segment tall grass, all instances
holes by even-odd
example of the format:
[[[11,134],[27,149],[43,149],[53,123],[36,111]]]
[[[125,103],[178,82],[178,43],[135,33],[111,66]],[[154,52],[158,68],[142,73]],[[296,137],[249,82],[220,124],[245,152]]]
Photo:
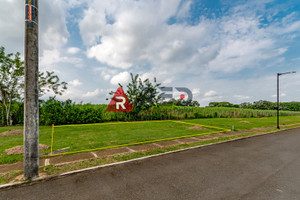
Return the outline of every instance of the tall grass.
[[[137,114],[132,112],[114,113],[106,111],[107,105],[101,104],[96,105],[92,104],[76,104],[70,100],[65,101],[61,101],[51,98],[40,105],[40,125],[49,125],[54,124],[58,125],[63,124],[77,124],[96,123],[114,121],[124,121],[165,120],[209,118],[248,118],[267,117],[276,116],[276,110],[261,110],[245,109],[229,107],[193,107],[181,106],[163,105],[151,107],[150,109],[141,111]],[[20,105],[18,110],[13,112],[13,118],[14,124],[23,124],[23,107]],[[300,111],[280,111],[280,115],[283,116],[300,115]],[[2,115],[2,122],[3,118],[3,112]]]
[[[107,105],[94,105],[94,109],[101,110],[101,115],[102,117],[100,121],[94,121],[96,122],[123,121],[129,121],[160,120],[177,120],[188,119],[211,118],[250,118],[271,117],[276,116],[277,112],[276,110],[263,110],[243,109],[237,108],[215,107],[195,107],[173,106],[163,106],[153,107],[148,110],[140,111],[137,116],[132,113],[123,112],[117,113],[109,112],[108,113],[106,109]],[[280,111],[280,116],[285,116],[300,115],[300,112],[288,111]]]

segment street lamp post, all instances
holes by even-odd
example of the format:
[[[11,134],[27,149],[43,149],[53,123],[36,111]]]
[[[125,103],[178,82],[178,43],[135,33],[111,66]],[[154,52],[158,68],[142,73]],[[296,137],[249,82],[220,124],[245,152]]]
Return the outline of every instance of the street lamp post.
[[[293,72],[278,73],[277,74],[277,128],[280,129],[279,122],[279,108],[280,110],[279,105],[279,77],[282,75],[296,73],[296,71],[291,71]]]

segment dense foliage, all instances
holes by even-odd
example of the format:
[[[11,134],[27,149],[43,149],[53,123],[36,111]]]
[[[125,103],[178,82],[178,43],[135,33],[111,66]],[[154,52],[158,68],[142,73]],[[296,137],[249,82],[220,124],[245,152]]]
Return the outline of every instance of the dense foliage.
[[[0,47],[0,97],[2,120],[5,114],[5,125],[12,125],[13,121],[12,118],[16,111],[20,109],[18,101],[22,101],[24,90],[24,63],[20,57],[20,53],[18,52],[14,54],[13,53],[5,54],[5,47]],[[47,92],[52,91],[56,94],[62,94],[67,88],[67,82],[60,82],[58,76],[51,72],[45,71],[47,72],[39,72],[39,96],[41,96]]]
[[[238,108],[239,106],[240,105],[234,104],[229,103],[231,102],[210,102],[209,105],[211,107],[234,107]]]
[[[248,102],[241,103],[240,105],[236,104],[232,104],[228,102],[210,102],[209,105],[211,107],[232,107],[249,109],[268,110],[273,110],[277,108],[277,103],[264,100],[260,100],[252,103]],[[293,111],[300,111],[300,102],[280,102],[280,107],[279,105],[280,110]]]
[[[194,100],[195,101],[190,100],[178,99],[177,100],[173,98],[168,101],[165,101],[160,104],[165,105],[181,106],[197,107],[200,107],[200,103],[199,102]]]
[[[185,106],[167,105],[153,106],[146,110],[142,110],[136,115],[131,112],[127,113],[126,112],[118,113],[106,112],[107,105],[81,104],[77,104],[71,100],[61,101],[54,98],[50,98],[45,101],[40,101],[40,125],[49,125],[53,124],[57,125],[62,124],[75,124],[96,123],[114,121],[123,121],[146,120],[158,120],[181,119],[210,118],[239,118],[262,117],[267,117],[276,116],[276,110],[261,110],[247,109],[223,107],[197,107]],[[12,120],[13,124],[23,124],[23,103],[18,102],[14,102],[12,108]],[[300,112],[288,111],[281,111],[279,115],[300,115]],[[5,125],[5,116],[3,116],[3,110],[0,106],[0,115],[1,113],[0,121],[2,125]]]

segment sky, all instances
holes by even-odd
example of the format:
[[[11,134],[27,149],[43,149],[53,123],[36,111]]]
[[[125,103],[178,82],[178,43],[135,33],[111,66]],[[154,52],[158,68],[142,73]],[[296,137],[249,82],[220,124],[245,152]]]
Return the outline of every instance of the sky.
[[[193,92],[193,100],[197,100],[201,106],[206,106],[213,101],[227,101],[234,103],[251,102],[261,100],[276,101],[276,76],[277,72],[297,71],[296,74],[285,75],[280,77],[280,101],[300,101],[300,0],[294,0],[112,0],[39,0],[39,65],[40,71],[54,71],[62,81],[68,82],[68,90],[61,96],[56,97],[61,100],[71,99],[77,102],[92,103],[96,104],[109,103],[106,99],[110,91],[115,91],[118,87],[118,83],[125,85],[130,81],[130,73],[139,74],[143,80],[147,78],[156,80],[166,87],[174,87],[173,98],[179,98],[181,93],[176,91],[175,87],[187,87]],[[25,11],[24,0],[0,0],[0,46],[6,47],[6,53],[19,52],[24,56],[24,15]],[[55,94],[49,93],[42,98],[47,98]]]

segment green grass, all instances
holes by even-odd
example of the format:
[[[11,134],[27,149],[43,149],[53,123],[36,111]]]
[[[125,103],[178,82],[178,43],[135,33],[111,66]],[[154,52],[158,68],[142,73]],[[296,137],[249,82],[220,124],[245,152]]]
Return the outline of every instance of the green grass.
[[[194,123],[204,124],[206,125],[217,126],[223,128],[231,129],[233,125],[236,131],[248,130],[249,129],[267,127],[275,127],[277,124],[276,117],[269,117],[267,118],[219,118],[203,119],[199,119],[187,120]],[[297,116],[281,116],[280,119],[280,123],[281,125],[285,124],[289,124],[300,123],[300,117],[299,115]]]
[[[24,160],[23,159],[23,154],[15,155],[6,155],[5,150],[16,146],[23,145],[23,135],[16,135],[14,136],[0,136],[0,165],[2,164],[6,164]],[[39,137],[39,142],[40,144],[44,144],[50,146],[51,142],[51,127],[44,126],[40,126]],[[9,127],[0,127],[0,133],[10,130],[21,129],[23,129],[23,126],[11,126]]]
[[[68,152],[78,151],[97,148],[134,143],[156,140],[167,138],[178,137],[188,135],[209,133],[217,130],[208,128],[205,130],[199,130],[187,129],[193,125],[163,121],[161,122],[119,123],[115,124],[104,123],[99,125],[79,126],[70,126],[56,127],[54,130],[54,140],[53,151],[67,148]],[[269,127],[276,127],[276,117],[270,117],[268,118],[245,118],[241,119],[227,118],[197,119],[187,120],[181,120],[185,122],[219,127],[229,129],[234,126],[237,131],[245,130],[254,128]],[[23,135],[17,135],[15,136],[4,136],[0,137],[0,164],[5,164],[20,161],[23,159],[23,155],[7,155],[4,151],[7,149],[23,144]],[[51,145],[51,127],[47,126],[40,126],[40,144]],[[281,124],[287,124],[300,123],[300,116],[281,116]],[[21,125],[12,127],[0,127],[0,133],[4,132],[10,129],[22,129]],[[44,151],[45,155],[49,153],[50,149]]]
[[[91,149],[109,146],[122,145],[126,144],[143,142],[175,137],[212,132],[214,129],[199,130],[195,130],[187,129],[193,125],[184,124],[167,121],[160,121],[150,122],[144,121],[146,122],[115,123],[111,124],[109,123],[94,125],[84,126],[86,125],[78,126],[68,126],[58,127],[54,129],[54,142],[53,149],[56,150],[66,148],[71,152],[74,151],[78,151],[87,149]]]
[[[5,184],[9,182],[17,176],[22,174],[24,172],[20,170],[15,170],[17,171],[11,171],[5,174],[0,176],[0,184]]]
[[[82,169],[84,168],[97,166],[112,163],[124,161],[142,157],[158,154],[176,150],[192,147],[209,144],[226,141],[229,140],[247,136],[249,136],[259,133],[257,132],[252,132],[254,133],[249,133],[238,135],[225,137],[214,139],[196,142],[186,144],[182,144],[174,146],[161,149],[155,149],[149,150],[145,152],[139,152],[131,153],[123,155],[118,155],[110,157],[92,160],[87,160],[72,164],[65,165],[59,166],[50,165],[43,167],[41,167],[40,171],[47,174],[48,175],[54,175],[59,174],[70,171]],[[275,129],[269,129],[268,131],[277,130]]]

